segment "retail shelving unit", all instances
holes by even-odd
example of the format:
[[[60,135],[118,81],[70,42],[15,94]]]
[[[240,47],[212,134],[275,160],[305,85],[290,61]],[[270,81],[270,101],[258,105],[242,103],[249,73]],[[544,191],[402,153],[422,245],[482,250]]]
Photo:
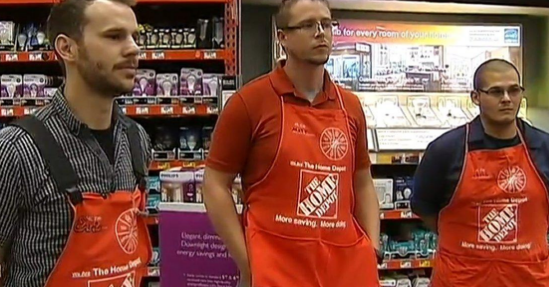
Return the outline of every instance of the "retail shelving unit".
[[[145,127],[155,142],[155,135],[152,129],[159,125],[179,129],[190,126],[214,125],[220,109],[222,86],[222,79],[228,79],[236,85],[240,72],[239,48],[240,0],[138,0],[135,8],[139,23],[146,22],[164,29],[195,29],[196,37],[194,46],[175,48],[150,48],[144,45],[139,55],[140,61],[140,68],[156,70],[160,73],[179,73],[181,68],[198,68],[205,74],[217,74],[218,83],[212,86],[218,90],[214,95],[184,95],[180,93],[163,100],[156,99],[156,94],[148,95],[146,101],[137,101],[135,96],[129,95],[117,99],[124,113],[134,118]],[[3,68],[1,74],[45,74],[49,76],[61,76],[54,51],[48,50],[31,51],[26,49],[17,49],[0,49],[0,64]],[[61,0],[0,0],[0,21],[12,21],[19,28],[18,18],[21,16],[21,26],[30,20],[25,15],[13,15],[27,13],[27,8],[43,18],[31,21],[38,22],[36,28],[44,24],[50,6]],[[31,114],[50,101],[46,98],[26,99],[15,97],[10,99],[0,98],[0,125],[18,117]],[[207,19],[213,23],[212,17],[222,19],[222,45],[202,48],[197,48],[199,28],[198,19]],[[150,177],[156,177],[160,171],[174,167],[183,167],[194,168],[202,163],[205,151],[201,151],[200,159],[164,159],[157,157],[158,151],[154,150],[155,159],[150,168]],[[159,286],[160,269],[158,263],[150,266],[143,286]],[[158,216],[152,214],[147,219],[154,245],[158,246]],[[182,14],[174,15],[174,10],[186,11]],[[6,15],[12,8],[15,12]],[[195,35],[192,30],[188,35]],[[220,31],[210,33],[217,33],[218,39]]]

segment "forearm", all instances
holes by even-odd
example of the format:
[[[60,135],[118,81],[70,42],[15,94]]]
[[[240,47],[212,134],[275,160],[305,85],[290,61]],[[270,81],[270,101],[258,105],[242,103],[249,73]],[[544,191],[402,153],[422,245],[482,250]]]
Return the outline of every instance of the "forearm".
[[[371,240],[373,245],[377,249],[379,249],[380,235],[380,228],[379,203],[375,189],[372,181],[368,183],[356,192],[356,210],[355,215],[358,221],[361,226],[366,232]]]
[[[235,261],[241,271],[248,271],[249,267],[248,259],[245,241],[244,234],[235,206],[234,201],[228,188],[211,188],[205,195],[204,201],[211,221],[217,234],[221,237],[231,256]]]

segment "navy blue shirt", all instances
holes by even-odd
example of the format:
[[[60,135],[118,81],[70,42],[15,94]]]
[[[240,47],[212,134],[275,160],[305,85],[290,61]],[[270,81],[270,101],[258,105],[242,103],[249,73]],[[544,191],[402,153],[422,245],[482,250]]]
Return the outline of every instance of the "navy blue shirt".
[[[417,169],[414,178],[414,187],[411,202],[412,211],[419,216],[437,216],[441,209],[448,205],[452,197],[461,176],[465,156],[466,138],[466,129],[464,125],[447,132],[429,144]],[[525,140],[531,157],[538,172],[549,188],[549,134],[536,128],[521,120],[518,120],[519,129]],[[497,139],[485,134],[480,118],[476,117],[470,124],[469,145],[470,150],[486,149],[491,150],[510,147],[520,144],[520,140],[518,136],[512,139],[505,140]]]

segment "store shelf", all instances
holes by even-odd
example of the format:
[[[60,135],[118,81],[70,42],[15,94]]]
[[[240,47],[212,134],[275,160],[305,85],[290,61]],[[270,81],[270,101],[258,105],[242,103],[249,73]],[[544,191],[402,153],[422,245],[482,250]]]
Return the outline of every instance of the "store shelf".
[[[40,4],[52,4],[58,0],[0,0],[0,5],[21,5]]]
[[[370,160],[372,164],[377,165],[411,165],[418,164],[420,160],[423,155],[423,152],[416,151],[418,152],[370,152]]]
[[[198,4],[219,3],[227,3],[233,1],[231,0],[138,0],[138,3],[158,4],[175,3],[183,3]]]
[[[149,168],[150,171],[161,171],[173,168],[194,168],[204,163],[201,161],[188,161],[174,160],[172,161],[168,160],[166,161],[154,161],[152,162],[150,167]]]
[[[414,219],[419,219],[418,215],[413,214],[411,210],[381,210],[380,213],[380,219],[385,220],[395,220]]]
[[[131,105],[122,107],[122,111],[129,116],[140,117],[150,117],[169,116],[173,117],[194,116],[201,116],[216,115],[218,111],[217,107],[213,107],[205,104],[201,104],[197,105]],[[33,113],[40,107],[34,106],[0,106],[0,118],[5,117],[19,117]]]
[[[200,50],[191,49],[187,50],[151,50],[141,51],[138,58],[143,61],[172,61],[219,60],[225,60],[229,58],[230,52],[227,50]],[[58,60],[52,51],[34,51],[32,52],[0,52],[0,62],[10,62],[14,63],[25,62],[52,62]]]
[[[432,268],[434,265],[434,259],[405,259],[403,260],[391,260],[383,262],[381,265],[378,265],[378,269],[383,270],[396,270],[409,269],[413,269]]]

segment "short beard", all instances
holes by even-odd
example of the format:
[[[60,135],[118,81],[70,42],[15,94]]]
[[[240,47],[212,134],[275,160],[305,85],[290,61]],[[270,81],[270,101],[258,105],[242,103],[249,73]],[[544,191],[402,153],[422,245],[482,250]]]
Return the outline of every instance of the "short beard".
[[[131,89],[129,90],[123,87],[112,82],[111,78],[104,74],[105,67],[101,63],[92,61],[89,56],[89,54],[85,48],[80,48],[79,51],[80,56],[80,60],[77,64],[77,69],[83,79],[90,88],[95,90],[98,94],[107,98],[115,98],[123,94],[131,92]]]

